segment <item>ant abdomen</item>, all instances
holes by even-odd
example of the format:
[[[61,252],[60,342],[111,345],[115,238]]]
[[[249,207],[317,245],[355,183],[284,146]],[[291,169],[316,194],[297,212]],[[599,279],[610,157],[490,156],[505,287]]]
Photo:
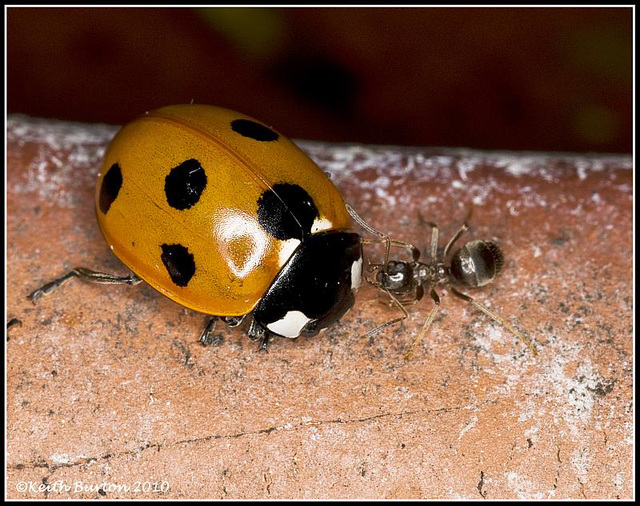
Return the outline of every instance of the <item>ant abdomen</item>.
[[[467,243],[454,254],[451,261],[451,274],[454,280],[459,283],[471,287],[477,287],[485,285],[493,281],[501,271],[504,264],[504,259],[501,249],[494,243],[489,241],[476,240]]]

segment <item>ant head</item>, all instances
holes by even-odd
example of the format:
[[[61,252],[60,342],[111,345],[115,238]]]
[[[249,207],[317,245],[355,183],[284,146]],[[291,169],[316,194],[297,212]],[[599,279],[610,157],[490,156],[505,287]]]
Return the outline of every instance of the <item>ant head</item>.
[[[485,285],[493,281],[502,269],[504,262],[504,258],[502,252],[494,242],[477,240],[467,243],[461,248],[454,253],[451,263],[451,275],[454,281],[470,287],[477,287]]]
[[[375,283],[379,286],[394,293],[400,293],[407,292],[413,289],[414,283],[411,266],[408,262],[391,260],[386,265],[378,264],[371,265],[374,272]]]

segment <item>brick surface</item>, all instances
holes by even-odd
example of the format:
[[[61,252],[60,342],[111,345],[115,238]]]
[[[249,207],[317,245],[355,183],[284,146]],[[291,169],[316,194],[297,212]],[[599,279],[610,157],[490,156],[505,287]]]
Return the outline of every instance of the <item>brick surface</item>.
[[[399,314],[373,286],[362,286],[355,307],[338,324],[316,339],[276,340],[265,354],[238,329],[220,327],[218,344],[205,349],[197,340],[206,318],[170,301],[147,286],[97,286],[75,280],[33,305],[25,296],[45,282],[78,265],[124,275],[128,273],[103,242],[93,213],[93,187],[102,154],[117,127],[56,122],[12,115],[8,124],[7,197],[7,318],[22,321],[7,330],[7,498],[303,498],[582,499],[633,497],[632,163],[630,157],[532,153],[495,153],[445,149],[334,145],[305,142],[299,144],[330,174],[348,202],[372,225],[427,252],[430,233],[425,221],[438,222],[444,241],[456,231],[473,203],[470,238],[496,238],[505,253],[505,270],[493,284],[469,292],[535,341],[537,356],[502,327],[442,289],[442,307],[430,331],[408,362],[403,358],[431,308],[430,297],[408,308],[410,319],[367,339],[363,334]],[[367,258],[378,262],[383,251],[367,245]]]

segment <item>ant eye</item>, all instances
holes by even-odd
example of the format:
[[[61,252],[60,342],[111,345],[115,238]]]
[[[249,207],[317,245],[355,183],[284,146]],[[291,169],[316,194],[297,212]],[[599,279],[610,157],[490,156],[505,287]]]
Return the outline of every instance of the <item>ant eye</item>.
[[[451,262],[451,274],[456,281],[471,287],[476,287],[486,285],[495,279],[503,267],[503,256],[501,251],[495,243],[487,241],[473,241],[466,244],[459,250],[454,255]]]

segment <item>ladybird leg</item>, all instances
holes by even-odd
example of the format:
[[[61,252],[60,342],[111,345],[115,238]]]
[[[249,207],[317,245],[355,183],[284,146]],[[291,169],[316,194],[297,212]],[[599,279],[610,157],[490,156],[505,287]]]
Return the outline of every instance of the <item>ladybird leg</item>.
[[[453,287],[450,287],[453,294],[459,298],[472,304],[476,308],[507,329],[530,348],[534,355],[537,356],[537,348],[531,340],[518,331],[505,320],[493,312],[483,305],[479,303],[472,297],[460,292]]]
[[[264,327],[256,322],[255,319],[252,319],[250,326],[247,332],[249,338],[254,341],[261,339],[266,331]]]
[[[199,338],[200,343],[204,346],[211,346],[212,344],[221,342],[221,336],[212,335],[216,327],[216,322],[219,320],[233,328],[241,324],[247,315],[243,315],[241,316],[212,316],[203,330]]]
[[[16,325],[22,326],[22,322],[20,319],[13,317],[15,318],[13,318],[7,322],[7,331],[11,328]]]
[[[259,340],[260,342],[259,351],[268,351],[268,344],[271,337],[272,333],[267,330],[254,319],[253,319],[249,328],[248,333],[249,338],[254,341]]]
[[[271,335],[269,332],[265,332],[265,333],[261,339],[259,349],[259,351],[263,352],[267,352],[268,350],[268,346]]]
[[[422,339],[427,333],[436,315],[439,308],[440,303],[440,299],[434,287],[430,290],[430,295],[435,304],[428,316],[420,332],[411,345],[409,351],[405,355],[405,360],[409,360],[413,353],[415,347]]]
[[[247,315],[244,315],[240,316],[227,316],[217,317],[230,327],[236,327],[243,323],[243,322]]]
[[[39,298],[50,293],[72,277],[78,277],[87,281],[100,284],[118,284],[137,285],[143,281],[133,273],[128,276],[122,277],[98,272],[82,267],[77,267],[64,275],[46,284],[28,295],[29,300],[35,301]]]
[[[205,347],[210,346],[214,343],[215,339],[213,335],[213,331],[215,330],[216,324],[218,317],[214,316],[210,318],[210,319],[205,327],[202,332],[199,338],[200,343]]]

